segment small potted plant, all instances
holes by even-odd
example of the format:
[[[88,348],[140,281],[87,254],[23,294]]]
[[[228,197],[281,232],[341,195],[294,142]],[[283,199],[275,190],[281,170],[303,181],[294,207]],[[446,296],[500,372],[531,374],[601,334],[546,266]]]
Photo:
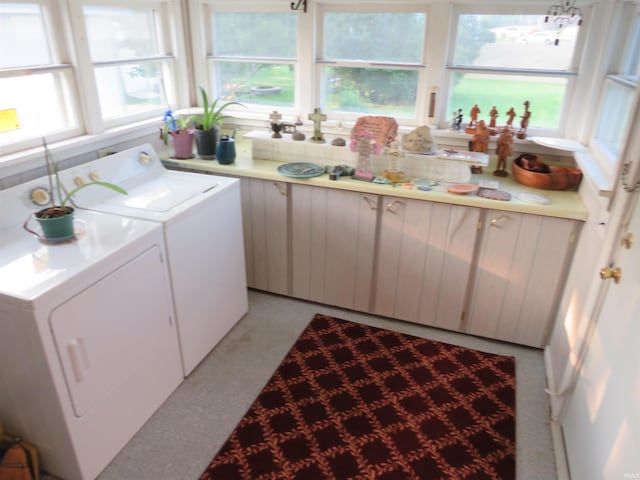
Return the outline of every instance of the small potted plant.
[[[198,156],[203,159],[215,159],[216,146],[219,128],[225,118],[230,118],[226,115],[223,115],[223,111],[228,107],[232,105],[242,105],[237,102],[226,102],[218,106],[219,98],[209,104],[209,99],[206,90],[200,86],[199,89],[201,93],[203,106],[203,113],[192,117],[194,123],[196,127],[195,133]]]
[[[173,158],[182,159],[189,159],[194,157],[193,150],[194,131],[191,127],[192,122],[192,118],[179,115],[174,117],[171,110],[166,110],[163,120],[164,123],[161,134],[164,144],[168,145],[169,136],[171,137],[174,149],[174,153]]]
[[[49,187],[49,192],[42,190],[40,194],[41,205],[48,205],[32,215],[40,225],[42,230],[42,235],[28,227],[28,223],[31,217],[24,223],[24,229],[40,238],[44,237],[48,241],[60,241],[70,239],[75,235],[73,222],[74,208],[68,204],[73,196],[81,189],[91,186],[104,186],[124,195],[128,194],[123,188],[111,183],[100,181],[93,181],[84,183],[67,192],[60,180],[57,163],[52,159],[44,137],[43,142]]]

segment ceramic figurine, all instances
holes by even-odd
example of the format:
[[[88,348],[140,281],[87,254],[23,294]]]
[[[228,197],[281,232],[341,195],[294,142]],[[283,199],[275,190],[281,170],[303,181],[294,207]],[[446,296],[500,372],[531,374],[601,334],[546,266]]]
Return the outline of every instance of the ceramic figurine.
[[[501,133],[496,142],[497,145],[496,152],[498,159],[497,168],[492,174],[496,176],[503,177],[509,176],[506,170],[506,162],[508,158],[512,153],[513,149],[513,136],[508,126],[504,126]]]
[[[529,122],[531,114],[529,107],[530,103],[528,100],[524,102],[525,110],[524,114],[521,117],[521,127],[517,134],[517,138],[521,139],[525,139],[527,136],[526,132]]]
[[[470,120],[469,124],[465,130],[466,133],[473,134],[475,131],[477,127],[478,119],[478,114],[481,112],[477,104],[476,105],[475,103],[470,112],[470,116],[471,120]]]
[[[459,130],[461,129],[461,125],[463,118],[462,109],[460,108],[456,111],[458,112],[453,111],[453,119],[452,124],[450,128],[453,130]]]
[[[322,113],[320,108],[316,107],[313,114],[309,114],[308,117],[309,120],[313,121],[314,125],[314,133],[310,140],[311,142],[318,143],[325,143],[326,141],[321,131],[321,122],[327,120],[327,115]]]
[[[282,116],[276,109],[270,114],[271,128],[273,132],[272,137],[277,139],[282,138],[280,133],[283,127],[281,122]]]
[[[512,122],[513,124],[513,120],[516,115],[516,113],[513,107],[511,107],[509,111],[505,114],[508,118],[507,123],[506,121],[506,126],[511,130],[513,129]]]

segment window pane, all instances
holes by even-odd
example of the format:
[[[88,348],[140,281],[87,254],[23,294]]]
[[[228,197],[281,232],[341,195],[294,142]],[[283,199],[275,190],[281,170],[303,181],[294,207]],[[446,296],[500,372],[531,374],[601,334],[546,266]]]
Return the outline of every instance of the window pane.
[[[230,62],[216,62],[217,73],[215,77],[218,81],[217,89],[222,99],[264,105],[293,106],[294,102],[294,83],[295,73],[293,65],[258,63]]]
[[[18,117],[18,129],[0,133],[0,144],[5,144],[27,138],[40,136],[77,126],[77,121],[70,107],[71,103],[68,89],[64,87],[68,80],[63,73],[48,73],[21,77],[0,79],[0,110],[15,109]],[[38,92],[37,96],[32,92]]]
[[[376,113],[381,115],[414,118],[418,80],[418,72],[411,70],[398,70],[367,68],[325,67],[323,73],[323,86],[326,102],[326,109],[360,113]]]
[[[0,68],[6,68],[52,64],[48,43],[39,5],[2,3],[0,7],[0,61]]]
[[[634,96],[634,89],[628,87],[608,80],[603,100],[602,101],[602,108],[598,127],[596,137],[599,140],[609,149],[612,154],[617,155],[620,151],[627,128]]]
[[[135,58],[154,56],[159,54],[154,19],[153,11],[141,9],[87,6],[83,8],[86,25],[86,29],[91,56],[93,62],[130,59]]]
[[[330,60],[353,60],[401,63],[422,63],[426,23],[426,13],[381,13],[327,12],[324,18],[324,41],[323,58]]]
[[[218,12],[213,15],[213,26],[214,40],[213,51],[216,56],[232,56],[262,58],[287,58],[294,59],[297,55],[297,18],[295,13],[236,13]]]
[[[625,64],[623,72],[630,80],[637,82],[640,74],[640,14],[636,18],[633,30],[627,46],[625,56]]]
[[[490,111],[495,105],[499,113],[497,124],[502,125],[506,123],[506,112],[513,107],[517,115],[513,122],[514,127],[519,124],[520,117],[524,112],[523,102],[529,100],[531,115],[528,127],[541,128],[558,128],[561,110],[567,86],[567,80],[562,78],[551,78],[527,76],[515,76],[469,73],[453,73],[453,90],[450,98],[449,107],[450,112],[461,108],[464,116],[463,122],[469,121],[469,113],[472,107],[477,103],[481,112],[478,118],[488,120]]]
[[[162,64],[158,62],[145,62],[145,63],[96,68],[96,79],[101,108],[104,118],[111,118],[155,109],[166,105],[167,103],[162,86],[161,73]]]
[[[459,19],[454,57],[454,66],[474,66],[504,68],[528,68],[565,71],[570,69],[578,27],[574,25],[567,26],[559,33],[553,22],[545,23],[544,16],[532,15],[461,15]]]

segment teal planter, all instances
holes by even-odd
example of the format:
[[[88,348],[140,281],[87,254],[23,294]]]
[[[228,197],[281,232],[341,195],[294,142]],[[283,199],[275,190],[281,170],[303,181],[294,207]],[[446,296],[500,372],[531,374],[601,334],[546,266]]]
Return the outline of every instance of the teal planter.
[[[71,207],[71,211],[69,214],[61,216],[48,218],[40,218],[37,216],[48,209],[42,210],[36,213],[35,217],[41,227],[45,239],[50,240],[59,241],[69,239],[75,235],[74,228],[74,219],[73,210]]]

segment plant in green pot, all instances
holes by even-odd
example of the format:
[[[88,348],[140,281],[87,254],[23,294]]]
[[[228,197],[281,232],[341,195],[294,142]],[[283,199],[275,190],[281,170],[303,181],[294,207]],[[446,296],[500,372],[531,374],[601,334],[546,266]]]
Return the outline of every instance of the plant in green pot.
[[[196,128],[195,132],[196,140],[196,145],[198,156],[203,159],[215,159],[218,130],[224,119],[230,117],[222,112],[231,105],[242,105],[237,102],[227,102],[219,105],[219,98],[210,103],[206,90],[200,86],[199,89],[201,94],[203,106],[203,113],[192,117]]]
[[[189,159],[194,157],[193,150],[194,131],[191,127],[192,123],[192,118],[179,115],[174,117],[171,110],[166,110],[163,120],[164,123],[161,134],[164,145],[168,145],[170,136],[174,149],[174,153],[173,158],[180,159]]]
[[[24,223],[24,229],[36,236],[52,242],[67,240],[73,238],[75,234],[73,221],[74,215],[74,209],[70,204],[73,196],[80,190],[92,186],[102,186],[126,195],[127,193],[124,189],[114,184],[97,180],[80,184],[68,192],[62,184],[59,176],[57,163],[52,159],[45,140],[43,140],[49,187],[48,193],[45,189],[32,192],[32,199],[45,207],[34,213],[33,217],[39,223],[42,230],[42,235],[28,227],[31,216]]]

